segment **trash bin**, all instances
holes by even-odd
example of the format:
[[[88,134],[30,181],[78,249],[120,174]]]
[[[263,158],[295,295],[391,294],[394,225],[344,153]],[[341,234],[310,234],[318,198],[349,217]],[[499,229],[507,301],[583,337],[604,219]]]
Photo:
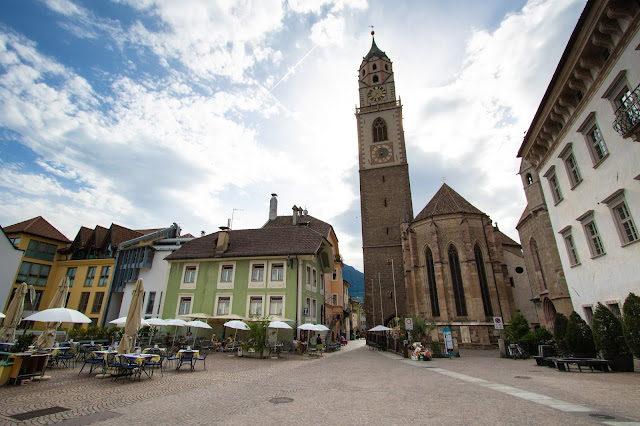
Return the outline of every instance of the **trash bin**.
[[[403,348],[403,357],[405,358],[409,358],[409,350],[410,346],[408,345],[404,345]]]

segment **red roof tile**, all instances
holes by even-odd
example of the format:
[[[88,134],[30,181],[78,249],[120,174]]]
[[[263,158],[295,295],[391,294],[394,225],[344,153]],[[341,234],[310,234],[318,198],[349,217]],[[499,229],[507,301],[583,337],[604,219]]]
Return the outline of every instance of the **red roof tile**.
[[[22,233],[38,236],[61,242],[70,243],[71,241],[65,236],[42,217],[40,216],[12,225],[5,227],[4,230],[7,234]]]
[[[478,214],[483,215],[484,213],[471,204],[445,183],[441,187],[434,196],[419,214],[415,217],[414,222],[434,216],[455,213],[461,213]]]

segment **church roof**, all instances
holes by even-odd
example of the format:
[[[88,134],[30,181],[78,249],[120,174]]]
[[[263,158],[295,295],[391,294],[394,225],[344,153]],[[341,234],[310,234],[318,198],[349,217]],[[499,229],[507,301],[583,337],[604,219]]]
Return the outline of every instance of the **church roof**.
[[[517,223],[516,228],[516,229],[530,216],[530,212],[528,206],[524,209],[524,210],[520,218]]]
[[[519,246],[521,246],[521,244],[512,239],[508,236],[502,232],[498,230],[498,235],[499,235],[501,239],[501,243],[504,245]]]
[[[431,200],[417,216],[414,220],[414,222],[438,215],[457,213],[484,214],[484,213],[475,207],[445,183],[441,187]]]
[[[372,57],[376,56],[381,58],[385,58],[389,59],[386,54],[386,53],[380,50],[377,46],[375,42],[375,40],[372,36],[372,44],[371,48],[369,52],[364,58],[365,62],[371,59]]]

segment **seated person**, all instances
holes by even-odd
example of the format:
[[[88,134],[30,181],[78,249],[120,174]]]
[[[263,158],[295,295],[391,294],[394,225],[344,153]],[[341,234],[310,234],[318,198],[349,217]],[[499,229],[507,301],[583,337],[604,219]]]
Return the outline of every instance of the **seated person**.
[[[166,334],[163,339],[163,344],[164,342],[165,347],[170,347],[172,342],[172,341],[171,337],[169,333],[166,333]]]
[[[214,351],[218,351],[221,348],[222,344],[217,337],[216,334],[213,334],[211,338],[211,344],[213,347]]]
[[[193,339],[192,332],[189,331],[185,337],[184,339],[184,343],[187,345],[192,345],[194,341]]]

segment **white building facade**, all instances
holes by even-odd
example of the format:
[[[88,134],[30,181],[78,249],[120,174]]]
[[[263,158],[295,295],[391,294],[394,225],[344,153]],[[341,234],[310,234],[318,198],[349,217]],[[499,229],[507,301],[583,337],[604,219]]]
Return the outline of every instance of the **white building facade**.
[[[640,218],[640,58],[640,8],[635,1],[588,1],[517,156],[534,166],[540,180],[574,310],[589,322],[598,303],[603,303],[618,315],[629,292],[640,293],[640,234],[637,222]]]

